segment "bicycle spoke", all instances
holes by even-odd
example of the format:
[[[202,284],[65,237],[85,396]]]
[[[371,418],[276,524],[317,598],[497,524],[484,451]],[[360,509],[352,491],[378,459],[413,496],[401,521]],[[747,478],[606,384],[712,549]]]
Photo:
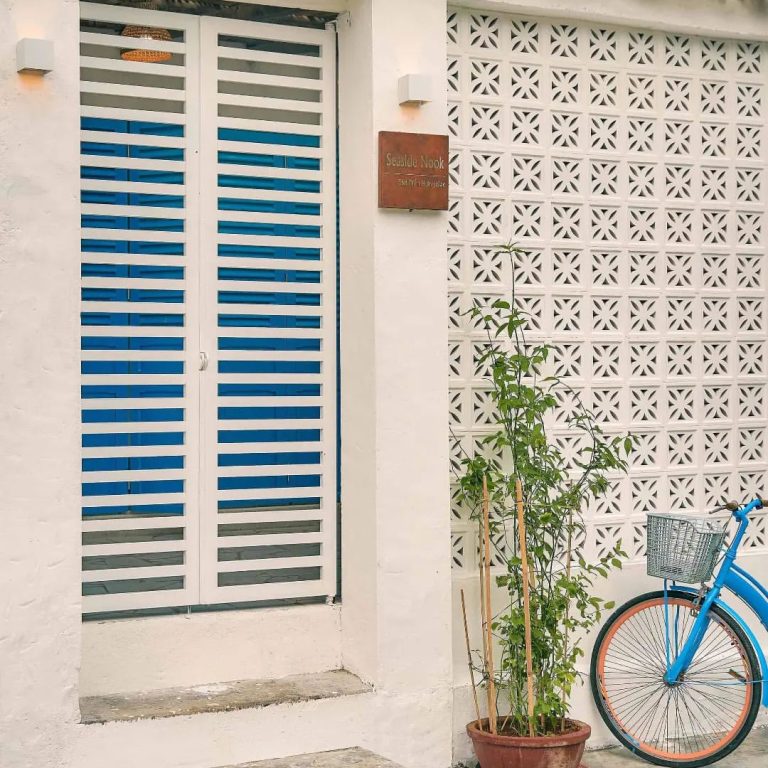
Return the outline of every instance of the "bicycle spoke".
[[[603,699],[613,721],[644,753],[684,762],[714,754],[738,734],[752,703],[751,669],[745,652],[738,637],[718,615],[713,613],[692,661],[677,683],[670,686],[663,681],[667,665],[667,642],[672,659],[684,646],[697,620],[690,600],[677,597],[669,598],[667,610],[660,596],[638,604],[617,619],[603,642],[598,661],[598,677]]]

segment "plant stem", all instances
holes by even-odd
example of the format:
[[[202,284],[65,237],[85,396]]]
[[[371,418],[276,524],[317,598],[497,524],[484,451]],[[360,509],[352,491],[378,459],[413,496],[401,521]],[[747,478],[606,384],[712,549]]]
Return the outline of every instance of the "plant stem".
[[[477,721],[477,727],[481,731],[481,719],[475,679],[468,630],[464,590],[461,588],[460,593],[463,621],[468,662],[469,669],[472,687],[473,697]]]

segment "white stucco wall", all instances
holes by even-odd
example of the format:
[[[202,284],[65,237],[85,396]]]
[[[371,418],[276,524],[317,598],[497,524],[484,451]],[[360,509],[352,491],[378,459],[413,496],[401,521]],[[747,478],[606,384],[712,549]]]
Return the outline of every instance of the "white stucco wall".
[[[341,668],[340,605],[309,605],[303,606],[245,610],[233,610],[105,621],[88,621],[82,625],[82,664],[80,674],[80,695],[84,696],[203,684],[223,681],[265,679]]]
[[[375,207],[375,150],[378,129],[444,130],[444,4],[426,0],[416,7],[419,25],[405,35],[397,20],[415,12],[402,0],[349,3],[352,23],[341,32],[342,127],[351,160],[341,167],[345,204],[351,214],[341,225],[347,259],[341,273],[348,318],[342,351],[349,394],[345,395],[345,510],[347,551],[359,555],[344,563],[346,605],[96,622],[80,627],[79,406],[78,8],[74,0],[33,0],[0,4],[0,323],[3,448],[0,458],[3,581],[0,638],[0,764],[10,768],[102,765],[106,754],[114,765],[207,766],[361,744],[410,766],[447,766],[450,761],[451,658],[446,461],[445,303],[444,298],[445,227],[443,214],[380,214]],[[346,664],[376,685],[376,694],[350,699],[200,717],[81,727],[77,710],[78,695],[322,669]],[[55,71],[44,78],[17,76],[14,66],[14,46],[21,35],[54,39],[57,53]],[[435,78],[436,102],[420,111],[400,109],[395,94],[397,76],[409,71],[427,71]],[[339,2],[312,3],[311,7],[339,9]],[[424,29],[436,32],[427,46],[420,41]]]
[[[79,520],[79,366],[78,317],[79,305],[78,220],[77,7],[73,0],[26,0],[0,4],[0,679],[0,765],[15,768],[66,763],[72,747],[72,730],[77,708],[77,673],[80,655]],[[18,37],[44,36],[56,40],[55,71],[43,79],[15,74],[15,47]]]
[[[108,754],[113,767],[208,768],[234,762],[361,744],[415,768],[449,768],[453,740],[455,760],[469,755],[462,729],[471,716],[456,592],[449,573],[445,268],[446,232],[444,214],[379,211],[376,207],[376,139],[378,130],[445,132],[445,3],[440,0],[312,0],[307,7],[350,10],[350,24],[340,21],[341,238],[343,413],[344,592],[342,608],[321,606],[264,613],[216,614],[88,624],[82,631],[84,666],[80,677],[79,343],[77,3],[73,0],[6,0],[0,3],[0,467],[0,763],[3,768],[97,767]],[[375,684],[377,693],[352,699],[189,718],[84,727],[76,724],[79,694],[183,684],[329,668],[340,663]],[[755,3],[640,0],[528,3],[489,0],[471,4],[494,9],[596,18],[768,39],[768,22]],[[48,36],[56,42],[56,70],[44,78],[17,76],[13,52],[19,36]],[[435,80],[435,100],[419,109],[397,106],[396,77],[409,72],[426,72]],[[612,583],[618,597],[637,589],[639,570],[629,570],[624,581]],[[578,695],[574,713],[595,722],[587,696]],[[768,578],[765,559],[748,565]],[[174,654],[172,640],[185,639],[183,653]]]
[[[376,151],[378,130],[445,132],[445,48],[444,35],[445,5],[439,0],[378,0],[350,4],[350,24],[339,23],[341,222],[343,605],[341,616],[344,666],[377,683],[377,690],[388,697],[401,696],[411,715],[396,711],[395,698],[378,730],[379,751],[394,749],[398,724],[413,723],[422,737],[403,749],[403,760],[421,765],[447,765],[450,760],[448,725],[450,708],[450,606],[446,468],[447,464],[445,292],[446,225],[444,213],[379,211],[376,206]],[[436,99],[420,108],[399,107],[396,90],[399,75],[420,71],[433,77]]]

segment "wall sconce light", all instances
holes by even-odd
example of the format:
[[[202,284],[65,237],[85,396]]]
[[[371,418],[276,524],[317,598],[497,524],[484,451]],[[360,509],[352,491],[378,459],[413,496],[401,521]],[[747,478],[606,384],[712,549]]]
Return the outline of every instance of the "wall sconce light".
[[[18,41],[16,50],[17,72],[26,74],[30,73],[44,75],[54,69],[54,46],[53,41],[44,39],[23,38]]]
[[[401,105],[419,105],[432,100],[433,96],[432,82],[429,76],[422,74],[408,74],[398,78],[398,100]]]

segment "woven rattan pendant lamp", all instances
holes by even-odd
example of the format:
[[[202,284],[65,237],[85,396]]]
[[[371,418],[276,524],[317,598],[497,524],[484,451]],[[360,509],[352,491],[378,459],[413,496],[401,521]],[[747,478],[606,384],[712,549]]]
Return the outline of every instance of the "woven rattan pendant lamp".
[[[126,25],[122,31],[122,36],[141,40],[164,41],[171,41],[171,34],[167,29],[138,25]],[[121,52],[121,58],[130,61],[146,63],[161,63],[170,60],[172,53],[165,51],[141,49],[126,49]]]

